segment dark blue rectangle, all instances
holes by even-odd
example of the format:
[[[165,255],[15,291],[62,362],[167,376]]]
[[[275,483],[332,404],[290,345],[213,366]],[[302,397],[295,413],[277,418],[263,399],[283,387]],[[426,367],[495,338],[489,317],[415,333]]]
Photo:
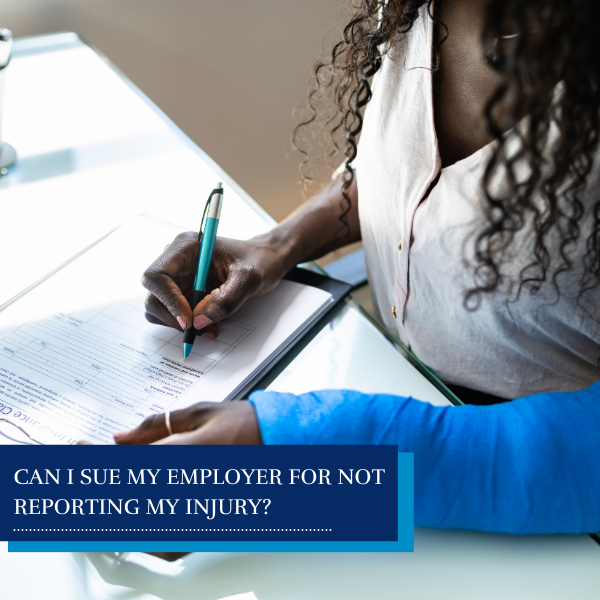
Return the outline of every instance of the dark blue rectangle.
[[[56,446],[34,447],[13,448],[10,459],[0,463],[1,539],[12,541],[392,541],[398,540],[398,455],[396,446],[134,446],[127,447],[85,446],[80,447]],[[159,470],[154,483],[146,470],[143,484],[130,482],[129,469],[137,476],[142,469]],[[196,472],[197,484],[168,483],[170,468],[173,472],[172,482],[182,480],[182,468],[190,478]],[[148,501],[157,507],[162,498],[164,514],[152,514]],[[212,474],[201,485],[202,469]],[[46,514],[23,514],[42,510],[46,499]],[[137,506],[139,514],[126,514],[126,504],[132,513]],[[298,477],[291,484],[292,468]],[[251,474],[249,483],[242,469]],[[210,513],[205,514],[196,501]],[[111,469],[114,483],[109,484]],[[97,475],[98,485],[94,481],[94,469]],[[224,481],[228,471],[230,484]],[[68,484],[70,468],[72,484]]]

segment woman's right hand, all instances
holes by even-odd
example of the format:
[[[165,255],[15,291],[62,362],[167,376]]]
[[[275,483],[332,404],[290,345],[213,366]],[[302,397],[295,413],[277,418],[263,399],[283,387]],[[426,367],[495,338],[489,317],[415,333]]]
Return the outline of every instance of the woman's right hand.
[[[360,226],[358,214],[358,192],[355,177],[346,193],[352,202],[343,223],[340,219],[340,213],[346,202],[342,194],[343,178],[339,177],[269,233],[249,240],[243,241],[217,237],[207,284],[209,294],[192,310],[189,304],[198,261],[200,245],[195,232],[180,234],[175,239],[145,272],[142,281],[149,293],[146,302],[146,318],[151,322],[183,330],[193,326],[209,338],[219,334],[216,324],[232,315],[251,297],[268,293],[276,287],[283,276],[296,264],[318,258],[339,247],[360,240]]]
[[[142,283],[149,292],[145,304],[147,321],[183,330],[193,326],[205,335],[214,339],[218,333],[217,324],[232,315],[251,297],[265,294],[274,289],[288,270],[282,251],[265,236],[244,241],[217,237],[207,284],[209,291],[204,299],[192,310],[189,304],[197,266],[200,246],[197,232],[187,232],[177,236],[174,240],[143,274]]]

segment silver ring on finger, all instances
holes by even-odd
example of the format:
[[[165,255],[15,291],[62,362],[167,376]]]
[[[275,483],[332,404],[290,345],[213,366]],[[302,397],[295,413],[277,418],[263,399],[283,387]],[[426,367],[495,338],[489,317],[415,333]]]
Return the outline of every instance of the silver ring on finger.
[[[174,433],[172,429],[170,417],[170,413],[168,410],[165,414],[165,425],[169,435],[173,435]]]

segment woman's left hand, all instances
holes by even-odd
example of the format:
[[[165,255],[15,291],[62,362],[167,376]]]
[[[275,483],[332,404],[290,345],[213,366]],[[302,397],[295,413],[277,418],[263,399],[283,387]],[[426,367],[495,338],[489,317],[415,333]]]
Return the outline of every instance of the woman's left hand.
[[[129,432],[114,434],[115,442],[120,445],[152,444],[213,445],[255,445],[262,444],[260,430],[254,406],[248,401],[236,401],[223,403],[201,402],[184,409],[168,413],[173,435],[169,435],[165,413],[149,416],[136,428]]]

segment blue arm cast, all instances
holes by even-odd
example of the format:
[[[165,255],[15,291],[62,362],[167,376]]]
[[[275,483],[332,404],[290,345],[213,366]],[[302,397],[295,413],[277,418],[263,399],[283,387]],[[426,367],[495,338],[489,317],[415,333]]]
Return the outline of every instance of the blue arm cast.
[[[511,533],[579,533],[600,531],[600,385],[599,381],[586,390],[568,393],[538,394],[494,406],[437,407],[413,399],[387,395],[367,395],[352,391],[326,390],[298,396],[273,392],[256,392],[249,398],[256,409],[263,439],[266,444],[397,444],[400,452],[415,452],[415,524],[428,527],[472,529]]]

